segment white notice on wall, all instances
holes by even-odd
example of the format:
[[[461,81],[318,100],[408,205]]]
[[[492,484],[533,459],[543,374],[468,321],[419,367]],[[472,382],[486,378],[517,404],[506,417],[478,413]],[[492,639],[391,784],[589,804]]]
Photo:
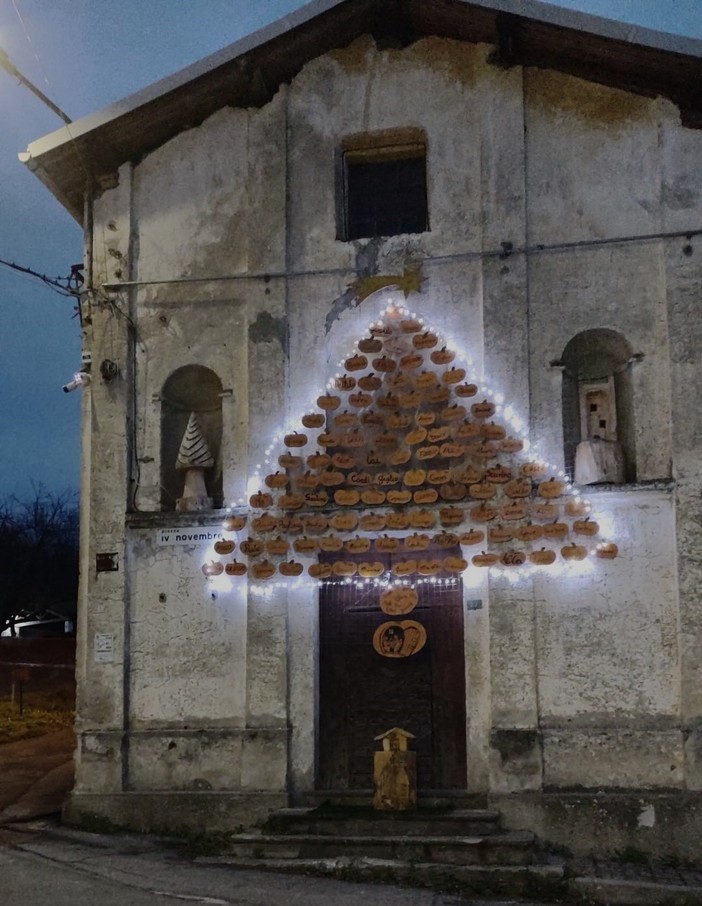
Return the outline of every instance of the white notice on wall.
[[[159,529],[156,536],[158,544],[163,546],[182,545],[210,544],[224,537],[222,531],[216,528],[198,527],[183,528],[183,527],[168,529]]]
[[[98,663],[112,663],[114,660],[114,634],[96,633],[94,639],[94,661]]]

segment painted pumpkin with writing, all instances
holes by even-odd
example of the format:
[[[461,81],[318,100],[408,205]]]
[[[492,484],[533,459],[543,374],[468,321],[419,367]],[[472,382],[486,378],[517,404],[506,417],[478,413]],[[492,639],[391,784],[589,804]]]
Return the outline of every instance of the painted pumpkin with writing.
[[[429,389],[437,385],[438,381],[436,374],[432,371],[427,371],[425,370],[415,377],[415,385],[418,390],[424,390]]]
[[[308,441],[307,435],[296,432],[285,435],[284,440],[285,446],[295,448],[301,447],[306,445]]]
[[[469,485],[480,481],[483,477],[483,473],[479,471],[470,465],[463,465],[455,467],[452,471],[453,479],[455,482],[459,482],[465,485]]]
[[[536,565],[550,565],[556,561],[556,553],[552,550],[544,547],[539,550],[530,553],[529,558],[532,563]]]
[[[341,452],[337,452],[332,457],[332,466],[338,469],[348,470],[353,469],[356,465],[356,458],[351,454]]]
[[[362,425],[372,428],[384,426],[384,420],[382,415],[376,411],[371,409],[361,414],[360,420]]]
[[[440,469],[433,469],[428,471],[427,478],[428,483],[434,485],[439,485],[447,483],[451,480],[451,473],[449,468],[442,468]]]
[[[332,574],[332,569],[330,564],[326,563],[317,563],[309,565],[308,574],[313,578],[318,580],[329,578]]]
[[[340,413],[334,417],[334,424],[335,428],[343,429],[347,429],[351,427],[358,427],[358,414],[345,410],[341,413]]]
[[[612,542],[605,542],[598,545],[595,551],[596,556],[601,559],[613,559],[617,557],[619,550],[617,545]]]
[[[343,542],[341,538],[335,535],[327,535],[329,536],[324,536],[319,539],[319,549],[327,553],[332,552],[340,552],[343,548]]]
[[[482,436],[489,440],[501,440],[505,437],[506,433],[504,426],[491,422],[488,423],[485,423],[481,426],[482,430],[481,429]]]
[[[278,504],[282,510],[296,510],[301,508],[304,504],[304,497],[299,494],[285,494],[280,497]]]
[[[319,428],[323,426],[325,422],[325,416],[321,413],[310,413],[303,415],[301,420],[304,427],[309,428]]]
[[[392,566],[392,570],[393,574],[399,577],[405,577],[414,574],[417,570],[417,561],[414,559],[407,559],[405,560],[395,562]]]
[[[484,419],[492,417],[496,410],[495,404],[485,399],[483,401],[472,404],[471,408],[471,412],[474,417],[480,419]]]
[[[281,489],[286,487],[289,481],[288,476],[284,473],[278,471],[274,473],[266,476],[265,481],[266,486],[272,489]]]
[[[246,523],[246,517],[241,515],[236,515],[232,516],[229,516],[224,519],[222,526],[224,531],[238,532],[243,529]]]
[[[352,531],[357,528],[359,521],[358,516],[352,512],[340,512],[331,517],[330,522],[331,526],[338,531]]]
[[[532,523],[528,523],[515,529],[515,537],[524,542],[532,542],[539,539],[543,536],[543,527]]]
[[[451,502],[457,502],[464,499],[467,495],[467,489],[465,485],[459,482],[452,481],[440,486],[439,493],[443,500]]]
[[[413,528],[424,529],[430,528],[435,524],[436,518],[435,514],[431,511],[426,509],[416,509],[410,511],[408,515],[410,524]]]
[[[500,512],[501,518],[507,521],[516,521],[524,519],[527,515],[528,509],[527,505],[521,500],[511,500],[510,502],[506,503],[501,507]]]
[[[331,463],[331,457],[329,454],[318,451],[313,454],[309,455],[306,460],[308,466],[312,469],[326,469]]]
[[[400,448],[392,452],[389,458],[389,462],[393,465],[400,466],[405,465],[411,458],[412,454],[410,450],[406,448]]]
[[[425,331],[424,333],[414,335],[412,341],[415,348],[420,350],[434,348],[438,343],[438,337],[433,333],[429,331]]]
[[[261,491],[259,491],[250,497],[249,502],[251,506],[256,509],[265,509],[273,505],[273,498],[271,494]]]
[[[485,532],[475,529],[471,530],[463,533],[459,537],[459,541],[462,546],[472,546],[481,543],[485,540]]]
[[[336,410],[341,404],[341,398],[333,394],[328,393],[317,397],[317,403],[318,407],[326,411]]]
[[[403,356],[400,360],[399,364],[402,369],[409,370],[414,370],[422,366],[424,359],[420,352],[412,352]]]
[[[305,505],[314,508],[320,508],[325,506],[329,501],[329,496],[327,492],[323,490],[317,490],[311,489],[305,491],[303,494]]]
[[[361,353],[375,354],[383,350],[383,341],[375,337],[367,337],[358,341],[358,347]],[[364,363],[361,367],[365,367]]]
[[[453,555],[443,559],[443,567],[446,572],[453,574],[459,574],[464,572],[468,567],[468,562],[464,558]]]
[[[235,551],[236,545],[234,541],[227,539],[220,539],[214,543],[214,552],[219,555],[227,555]]]
[[[553,499],[561,496],[565,489],[565,482],[555,478],[551,478],[538,484],[538,495],[546,499]]]
[[[477,395],[478,389],[477,385],[470,383],[462,383],[457,385],[454,389],[456,395],[461,398],[470,398]]]
[[[500,450],[506,453],[512,454],[521,451],[523,448],[524,444],[521,439],[510,436],[511,437],[505,437],[500,443]]]
[[[462,457],[465,451],[465,446],[454,442],[445,443],[440,446],[440,456],[449,459],[454,459]]]
[[[421,485],[425,482],[427,475],[425,470],[418,468],[407,470],[403,477],[403,483],[409,487],[417,487]]]
[[[429,505],[435,503],[438,498],[438,492],[436,488],[421,488],[413,492],[413,499],[416,504],[423,506]]]
[[[479,506],[470,509],[470,518],[474,521],[482,523],[490,521],[496,518],[498,513],[497,509],[482,502]]]
[[[358,536],[345,542],[346,549],[349,553],[356,554],[367,552],[370,548],[371,544],[370,539]]]
[[[525,498],[530,496],[532,489],[531,479],[526,478],[520,479],[513,479],[507,482],[504,487],[505,494],[510,498],[519,499]]]
[[[400,393],[399,397],[395,397],[398,401],[401,408],[406,409],[415,409],[421,405],[422,401],[422,396],[419,390],[415,390],[405,393]]]
[[[532,517],[543,520],[552,520],[558,517],[560,510],[557,504],[549,503],[540,503],[534,502],[531,507]]]
[[[350,577],[356,574],[357,570],[357,564],[351,561],[335,561],[332,565],[332,571],[334,575],[342,577]]]
[[[371,470],[377,466],[382,466],[383,462],[383,457],[378,453],[374,450],[369,450],[366,454],[365,463]]]
[[[311,534],[319,534],[327,530],[329,523],[327,517],[320,513],[315,514],[304,517],[303,526],[305,531]]]
[[[326,487],[337,487],[344,483],[345,479],[343,473],[336,470],[330,469],[321,472],[319,477],[322,485]]]
[[[375,550],[381,553],[388,553],[396,551],[399,547],[399,543],[398,539],[387,535],[383,535],[375,540],[374,544]]]
[[[357,354],[346,359],[344,366],[347,371],[352,372],[363,370],[368,366],[368,360],[366,356],[362,354]]]
[[[480,423],[465,420],[455,428],[455,437],[458,439],[467,439],[476,438],[481,435],[481,427]]]
[[[419,332],[422,328],[422,324],[417,318],[411,318],[407,319],[400,320],[400,330],[405,334],[410,334]]]
[[[430,539],[428,535],[416,532],[409,536],[405,537],[404,542],[404,547],[410,551],[422,551],[427,549],[430,543]]]
[[[429,428],[427,432],[427,439],[430,444],[439,444],[449,439],[450,435],[450,428],[446,425]]]
[[[484,442],[476,445],[473,449],[473,455],[484,460],[488,460],[496,457],[499,451],[499,449],[496,443],[492,441],[484,441]]]
[[[381,610],[385,613],[391,615],[401,615],[411,612],[418,603],[418,594],[414,589],[407,587],[397,587],[385,591],[381,594],[379,602]],[[414,563],[414,570],[411,572],[416,572],[416,561],[410,561]]]
[[[372,402],[372,395],[368,392],[360,390],[350,394],[348,398],[349,405],[355,408],[360,409],[366,408],[370,406]]]
[[[573,522],[573,529],[575,534],[592,537],[598,534],[599,530],[599,523],[592,521],[587,517],[584,519],[578,519]]]
[[[432,405],[440,405],[448,403],[450,396],[450,392],[448,386],[438,386],[426,392],[427,401]]]
[[[361,501],[367,506],[380,506],[386,502],[386,492],[371,487],[364,489],[361,493]]]
[[[465,407],[456,403],[443,409],[441,415],[441,416],[444,421],[451,422],[464,419],[466,415]]]
[[[386,527],[391,530],[403,530],[407,528],[409,524],[409,519],[407,514],[403,512],[392,512],[387,514],[386,519]]]
[[[440,450],[439,445],[428,445],[417,448],[416,457],[419,461],[426,461],[434,459],[439,456]]]
[[[566,560],[574,560],[579,561],[584,560],[587,556],[587,548],[574,542],[561,548],[561,555]]]
[[[373,368],[383,374],[388,374],[397,368],[397,362],[386,355],[383,355],[378,358],[373,360]]]
[[[405,442],[410,446],[415,446],[424,442],[427,436],[427,430],[423,427],[417,427],[406,435]]]
[[[376,578],[384,574],[385,568],[382,562],[378,561],[363,561],[358,566],[358,572],[361,577],[366,578]]]
[[[497,524],[496,526],[491,526],[488,530],[488,540],[492,543],[505,543],[513,540],[514,536],[513,530],[501,524]]]
[[[212,561],[202,565],[201,570],[206,577],[214,577],[220,575],[224,572],[225,568],[221,562],[216,561]]]
[[[388,417],[387,423],[389,428],[393,430],[404,430],[409,429],[412,423],[410,415],[406,413],[402,413],[398,411],[391,414]]]
[[[446,365],[451,363],[455,357],[455,352],[444,346],[431,352],[431,360],[437,365]]]
[[[501,563],[506,566],[515,567],[521,566],[526,562],[527,556],[525,552],[520,550],[510,549],[512,550],[505,551],[501,558]]]
[[[543,536],[549,538],[563,539],[568,536],[569,530],[567,523],[555,521],[555,522],[548,523],[542,526]]]
[[[495,553],[489,553],[484,551],[472,557],[472,564],[478,567],[489,567],[498,563],[500,559],[499,555]]]
[[[443,384],[450,385],[460,383],[466,377],[466,372],[464,368],[453,367],[444,372],[441,379]]]
[[[443,570],[443,560],[436,558],[426,558],[418,561],[417,566],[417,570],[420,575],[428,576],[435,575]]]
[[[281,556],[287,554],[289,547],[289,542],[281,536],[266,541],[265,545],[265,549],[268,554],[272,556]]]
[[[301,467],[303,463],[303,457],[289,453],[283,453],[278,458],[278,464],[283,468],[289,470],[293,470]]]
[[[225,565],[225,574],[229,576],[241,576],[247,574],[247,565],[241,562],[235,560]]]
[[[382,384],[382,380],[372,372],[370,374],[363,376],[358,379],[358,387],[363,391],[372,393],[378,390]]]
[[[376,403],[379,408],[386,411],[389,410],[394,410],[402,406],[402,395],[399,396],[391,392],[378,397]]]
[[[386,516],[383,514],[369,513],[361,516],[359,522],[360,528],[364,531],[369,531],[373,532],[382,531],[386,526]]]
[[[439,519],[444,528],[449,528],[461,524],[465,518],[465,512],[458,506],[444,506],[439,511]]]
[[[565,505],[565,512],[568,516],[575,517],[585,517],[589,515],[591,511],[591,505],[588,501],[578,498],[570,498]]]
[[[277,521],[277,526],[279,531],[285,534],[289,535],[300,534],[303,530],[303,524],[301,518],[295,515],[283,515]]]
[[[485,480],[470,485],[468,490],[469,494],[473,499],[482,500],[486,500],[491,499],[496,496],[496,489],[495,485]]]
[[[511,470],[500,464],[497,464],[488,468],[485,473],[485,479],[493,484],[504,484],[509,483],[513,476],[513,474]]]
[[[288,577],[293,577],[301,575],[303,571],[303,565],[294,561],[286,561],[279,564],[278,570],[281,575]]]
[[[408,372],[400,370],[386,376],[385,381],[386,387],[393,392],[413,387],[413,380],[412,375]]]
[[[390,432],[385,432],[380,434],[376,437],[375,442],[379,447],[387,449],[397,446],[398,440],[397,436]]]
[[[535,461],[531,461],[522,464],[521,469],[521,473],[526,477],[537,480],[543,478],[547,473],[547,468],[545,464]]]
[[[271,561],[265,560],[251,565],[251,572],[255,579],[260,580],[266,580],[271,578],[275,574],[276,570],[275,566]]]
[[[444,550],[459,546],[459,537],[455,533],[443,531],[433,536],[432,540],[432,544],[437,547]]]
[[[334,492],[334,501],[341,506],[353,506],[359,503],[360,499],[360,494],[357,490],[349,488],[340,488]]]
[[[343,375],[336,377],[334,381],[334,388],[343,392],[349,392],[356,387],[356,379],[344,373]]]
[[[423,409],[422,411],[415,413],[414,419],[417,424],[418,428],[424,428],[428,429],[433,425],[436,420],[436,413],[431,411],[430,409]],[[427,429],[427,434],[429,433]]]
[[[293,543],[293,547],[296,553],[305,554],[311,554],[317,551],[318,547],[318,540],[305,536],[302,538],[296,539]]]

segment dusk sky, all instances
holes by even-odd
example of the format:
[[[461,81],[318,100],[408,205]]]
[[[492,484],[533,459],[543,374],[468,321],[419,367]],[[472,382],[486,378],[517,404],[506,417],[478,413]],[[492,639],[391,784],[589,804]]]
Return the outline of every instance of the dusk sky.
[[[297,0],[27,0],[0,0],[0,45],[18,68],[74,120],[101,108],[201,58],[301,6]],[[12,493],[26,499],[35,483],[57,492],[78,489],[80,391],[65,395],[61,388],[80,366],[80,335],[72,299],[61,296],[34,280],[0,265],[0,498]],[[30,142],[61,126],[60,119],[10,76],[0,70],[0,258],[55,277],[68,275],[71,265],[82,261],[82,229],[16,157]],[[557,5],[702,39],[702,0],[565,0]]]

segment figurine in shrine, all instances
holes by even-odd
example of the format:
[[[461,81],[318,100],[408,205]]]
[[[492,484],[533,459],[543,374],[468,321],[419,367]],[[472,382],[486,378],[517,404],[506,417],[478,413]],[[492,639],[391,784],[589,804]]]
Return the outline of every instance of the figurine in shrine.
[[[192,411],[180,447],[176,462],[176,469],[186,472],[182,497],[176,501],[176,512],[195,512],[212,509],[213,499],[208,496],[204,476],[204,471],[214,466],[214,460],[196,414]]]

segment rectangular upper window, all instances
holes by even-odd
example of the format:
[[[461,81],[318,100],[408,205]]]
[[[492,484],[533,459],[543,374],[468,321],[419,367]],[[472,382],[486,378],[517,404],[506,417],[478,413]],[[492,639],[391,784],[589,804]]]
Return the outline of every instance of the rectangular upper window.
[[[426,147],[422,142],[349,148],[342,151],[343,209],[339,222],[339,238],[346,240],[424,232],[429,229],[428,216],[426,164]]]

